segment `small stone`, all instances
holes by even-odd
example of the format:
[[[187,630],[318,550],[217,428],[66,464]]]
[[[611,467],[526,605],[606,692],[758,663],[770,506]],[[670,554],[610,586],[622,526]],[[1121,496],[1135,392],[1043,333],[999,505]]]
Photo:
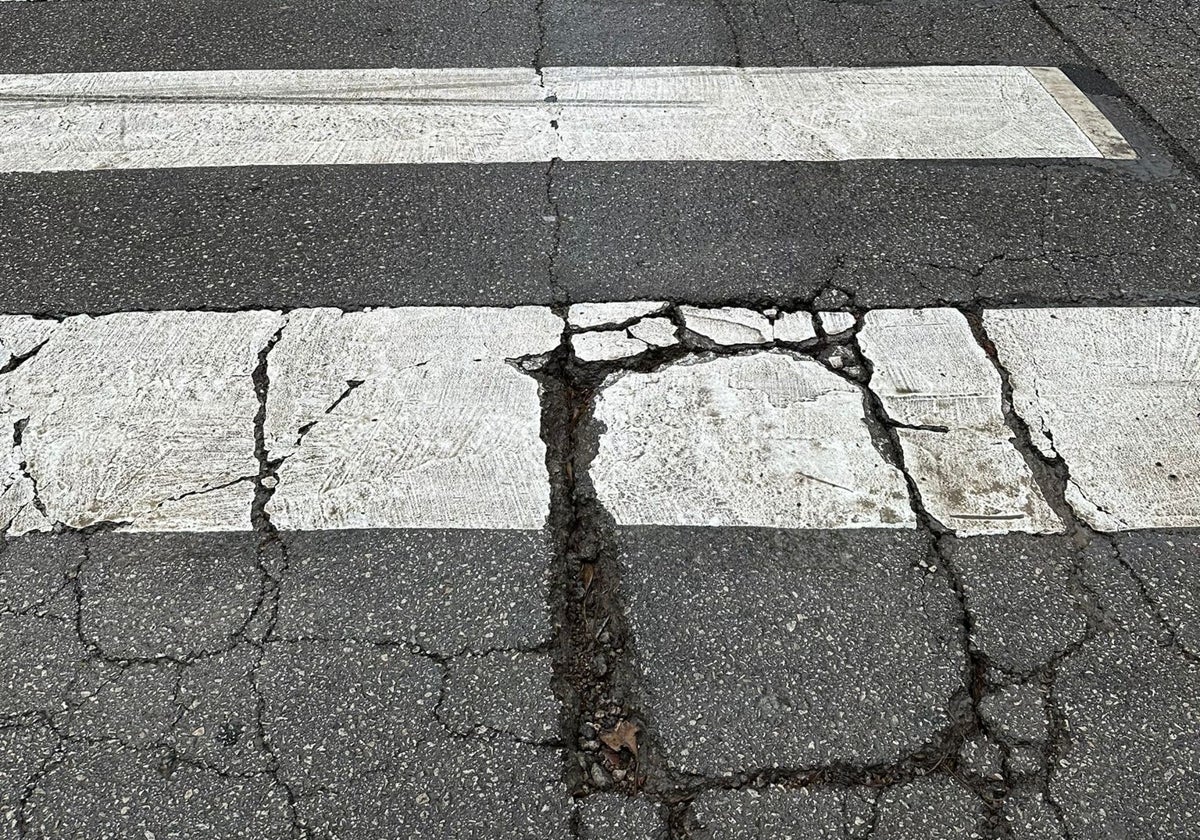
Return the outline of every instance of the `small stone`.
[[[593,784],[599,788],[604,788],[609,786],[612,782],[612,778],[598,762],[592,765],[590,773],[590,777]]]
[[[1032,747],[1022,746],[1015,746],[1010,749],[1006,765],[1008,772],[1013,775],[1020,776],[1036,776],[1042,772],[1045,762],[1043,756],[1040,751]]]
[[[964,768],[982,777],[992,779],[1003,779],[1003,755],[1000,750],[999,746],[982,736],[977,736],[964,742],[960,751],[960,760]]]
[[[815,308],[831,310],[838,309],[847,305],[850,301],[849,295],[844,291],[835,287],[830,287],[822,291],[813,301]]]

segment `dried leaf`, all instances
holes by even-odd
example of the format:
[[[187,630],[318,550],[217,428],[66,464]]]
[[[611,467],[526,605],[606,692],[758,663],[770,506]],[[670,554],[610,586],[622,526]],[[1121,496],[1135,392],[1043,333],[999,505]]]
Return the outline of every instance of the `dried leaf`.
[[[599,739],[611,749],[618,752],[623,748],[629,751],[636,758],[638,751],[637,737],[640,730],[636,724],[626,720],[622,720],[612,729],[600,734]]]

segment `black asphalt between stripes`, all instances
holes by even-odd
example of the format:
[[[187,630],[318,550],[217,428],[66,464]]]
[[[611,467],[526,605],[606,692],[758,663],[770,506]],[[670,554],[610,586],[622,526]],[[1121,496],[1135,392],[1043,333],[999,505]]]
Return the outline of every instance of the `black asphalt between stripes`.
[[[0,805],[34,837],[118,836],[134,817],[160,838],[200,824],[220,825],[223,838],[299,837],[282,792],[297,802],[303,821],[339,836],[376,836],[353,828],[402,821],[406,829],[451,824],[455,838],[555,837],[573,805],[559,779],[599,800],[593,775],[585,785],[574,756],[601,767],[601,744],[582,734],[566,762],[544,734],[561,724],[594,734],[593,718],[558,717],[544,701],[548,656],[557,655],[561,697],[612,697],[640,726],[641,801],[686,801],[750,787],[762,794],[773,819],[815,812],[807,795],[882,787],[903,801],[922,778],[967,792],[975,826],[982,806],[1049,789],[1073,836],[1186,837],[1196,790],[1197,594],[1200,529],[1151,530],[1088,538],[1015,534],[940,541],[913,529],[821,530],[643,527],[596,530],[605,558],[589,592],[577,635],[550,642],[557,618],[545,599],[548,577],[580,558],[552,554],[544,533],[427,529],[261,534],[41,534],[0,542],[0,653],[8,689],[0,695]],[[446,777],[469,779],[462,798],[437,796],[423,809],[410,792],[434,788]],[[916,802],[933,814],[953,813],[956,798],[948,788]],[[910,830],[893,837],[968,836]],[[754,816],[734,814],[733,825],[755,824]]]
[[[1069,162],[569,163],[554,164],[224,168],[1,175],[0,180],[0,309],[12,313],[97,313],[123,310],[285,308],[310,306],[505,305],[647,298],[703,303],[803,303],[828,286],[844,290],[861,307],[995,304],[1200,303],[1200,185],[1185,173],[1144,163]]]
[[[29,73],[168,70],[372,67],[529,66],[537,46],[537,26],[532,3],[507,0],[422,0],[414,3],[385,0],[293,0],[288,3],[216,0],[69,0],[48,3],[0,2],[0,73]]]
[[[286,3],[215,0],[62,0],[50,3],[0,2],[0,73],[138,70],[266,68],[527,66],[539,64],[657,65],[661,64],[844,65],[953,63],[1064,64],[1074,60],[1068,45],[1022,0],[906,0],[884,3],[764,0],[673,0],[664,4],[639,0],[424,0],[418,4],[379,0],[296,0]]]

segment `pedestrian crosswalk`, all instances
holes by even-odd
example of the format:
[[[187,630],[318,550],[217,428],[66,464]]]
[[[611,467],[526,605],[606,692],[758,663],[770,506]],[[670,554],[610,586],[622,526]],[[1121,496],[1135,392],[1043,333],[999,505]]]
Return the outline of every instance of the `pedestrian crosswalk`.
[[[0,1],[0,834],[25,837],[434,838],[461,840],[654,840],[1190,837],[1200,773],[1200,622],[1200,309],[1196,174],[1163,131],[1031,2],[882,3],[553,0],[353,0],[234,4],[213,0]]]

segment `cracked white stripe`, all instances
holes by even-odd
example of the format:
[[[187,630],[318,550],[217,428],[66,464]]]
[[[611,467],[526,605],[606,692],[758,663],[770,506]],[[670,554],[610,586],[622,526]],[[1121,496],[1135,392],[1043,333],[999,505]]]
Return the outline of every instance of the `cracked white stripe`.
[[[1033,443],[1047,454],[1061,457],[1071,472],[1065,495],[1076,512],[1093,527],[1105,531],[1158,527],[1192,527],[1200,525],[1200,308],[1066,308],[988,311],[984,315],[984,324],[1012,381],[1014,407],[1033,431]]]
[[[1021,453],[1015,447],[1003,415],[1000,377],[973,335],[964,314],[952,309],[882,310],[867,313],[858,341],[874,368],[869,387],[879,396],[891,420],[905,426],[896,429],[908,473],[913,479],[926,510],[943,525],[961,535],[1015,532],[1052,533],[1063,531],[1063,522],[1052,512]]]
[[[267,362],[270,382],[265,431],[268,458],[282,461],[277,468],[278,486],[266,507],[274,526],[289,530],[374,527],[542,528],[550,511],[538,383],[505,360],[551,351],[560,343],[564,321],[543,307],[520,307],[512,309],[427,307],[344,313],[331,309],[293,311]],[[346,396],[348,383],[362,383]]]
[[[281,530],[386,527],[538,529],[545,526],[550,500],[540,385],[527,369],[553,350],[562,364],[582,336],[632,335],[644,325],[662,326],[666,348],[642,341],[636,358],[588,365],[588,375],[608,375],[594,402],[598,448],[588,471],[599,500],[620,524],[754,525],[785,528],[916,527],[919,509],[959,534],[1060,531],[1067,506],[1100,531],[1200,525],[1200,308],[988,310],[974,331],[955,309],[875,311],[832,342],[773,342],[713,351],[713,342],[672,335],[683,314],[676,305],[613,332],[569,332],[562,317],[543,307],[491,308],[419,307],[344,313],[338,310],[125,313],[51,321],[0,315],[0,415],[9,445],[0,449],[0,534],[107,524],[134,530],[248,530],[256,502]],[[1054,480],[1039,486],[1038,475],[1056,469],[1060,457],[1069,475],[1064,496]],[[1012,385],[1015,416],[1002,406],[1002,374]],[[853,354],[860,349],[872,364],[871,378]]]
[[[867,68],[589,67],[495,68],[176,71],[0,75],[0,171],[34,171],[263,165],[544,162],[555,159],[590,161],[949,159],[1134,157],[1131,148],[1068,78],[1055,69],[997,66]]]

